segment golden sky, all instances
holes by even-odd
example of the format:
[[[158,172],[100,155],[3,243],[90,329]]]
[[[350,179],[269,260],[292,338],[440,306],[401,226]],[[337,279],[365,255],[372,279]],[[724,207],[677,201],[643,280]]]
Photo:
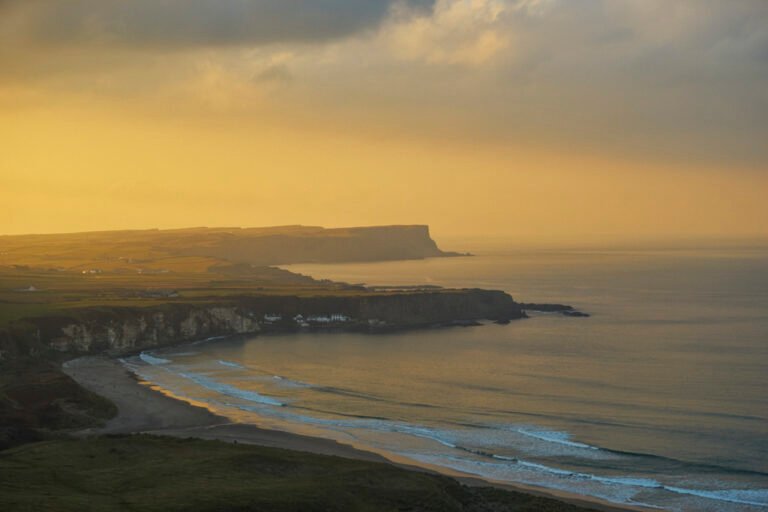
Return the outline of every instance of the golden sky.
[[[304,224],[331,226],[410,223],[430,224],[435,235],[471,234],[546,237],[610,234],[628,236],[768,235],[768,5],[765,1],[555,0],[302,0],[166,0],[0,0],[0,233],[53,232],[124,228]]]

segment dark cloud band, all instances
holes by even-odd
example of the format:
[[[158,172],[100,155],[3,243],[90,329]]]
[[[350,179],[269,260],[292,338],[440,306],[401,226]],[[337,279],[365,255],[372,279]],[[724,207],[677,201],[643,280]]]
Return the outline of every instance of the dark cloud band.
[[[67,0],[0,0],[0,7],[5,15],[16,14],[21,35],[39,42],[62,43],[106,43],[136,46],[199,46],[245,44],[265,44],[277,42],[313,42],[344,37],[377,25],[387,14],[393,2],[389,0]],[[419,8],[429,8],[434,0],[410,0],[407,4]]]

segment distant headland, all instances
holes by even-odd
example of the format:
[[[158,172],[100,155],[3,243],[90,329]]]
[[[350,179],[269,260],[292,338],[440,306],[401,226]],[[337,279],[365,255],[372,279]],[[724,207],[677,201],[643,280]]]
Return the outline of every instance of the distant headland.
[[[103,231],[60,234],[39,234],[0,236],[0,265],[19,264],[70,269],[78,265],[83,266],[81,270],[97,272],[121,270],[172,271],[176,269],[159,266],[159,260],[184,259],[187,267],[191,264],[195,270],[206,270],[200,264],[221,265],[226,264],[263,266],[299,263],[328,263],[378,261],[457,256],[464,254],[442,251],[430,236],[429,227],[425,225],[402,225],[338,228],[328,229],[322,227],[294,225],[289,226],[250,228],[226,227],[201,227],[180,229]]]

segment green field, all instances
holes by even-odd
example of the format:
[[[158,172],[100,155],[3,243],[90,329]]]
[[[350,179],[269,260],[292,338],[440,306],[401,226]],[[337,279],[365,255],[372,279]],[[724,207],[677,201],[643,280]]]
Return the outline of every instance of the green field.
[[[314,279],[280,269],[273,265],[302,261],[361,261],[445,255],[429,237],[426,227],[412,226],[336,229],[329,230],[315,227],[289,226],[274,228],[203,228],[172,230],[147,230],[41,235],[0,236],[0,328],[20,319],[50,315],[93,306],[151,306],[168,302],[204,301],[227,297],[257,294],[305,296],[320,295],[354,295],[362,293],[392,293]]]

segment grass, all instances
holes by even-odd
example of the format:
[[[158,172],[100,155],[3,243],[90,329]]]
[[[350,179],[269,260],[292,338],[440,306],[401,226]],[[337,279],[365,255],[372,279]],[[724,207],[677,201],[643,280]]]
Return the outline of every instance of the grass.
[[[0,303],[0,327],[9,323],[20,319],[45,315],[53,311],[50,304],[31,303]]]
[[[62,440],[30,444],[0,453],[0,510],[7,511],[201,511],[277,511],[281,512],[348,511],[375,512],[382,511],[462,511],[577,512],[585,509],[549,499],[489,488],[466,487],[447,477],[406,470],[389,465],[271,448],[229,444],[213,441],[191,440],[136,435],[103,437],[86,440]]]
[[[248,295],[339,296],[359,295],[363,290],[358,287],[314,279],[270,266],[299,261],[341,261],[422,257],[442,254],[428,236],[426,227],[412,226],[335,229],[301,226],[283,226],[270,228],[194,228],[190,229],[119,231],[41,235],[0,236],[0,330],[17,320],[80,308],[98,306],[150,306],[171,301],[148,297],[151,290],[176,291],[179,296],[173,302]]]
[[[117,409],[111,402],[81,387],[69,377],[60,371],[59,366],[53,362],[31,361],[16,361],[12,367],[5,366],[0,374],[0,449],[56,435],[60,435],[61,431],[97,426],[116,414]]]
[[[55,314],[67,314],[73,310],[94,307],[147,307],[170,303],[193,302],[197,303],[253,295],[309,297],[327,296],[338,297],[407,294],[418,290],[377,290],[324,281],[318,281],[282,270],[270,268],[255,268],[245,272],[212,271],[202,272],[172,272],[167,274],[105,273],[97,275],[84,275],[78,272],[0,266],[0,328],[18,320]],[[178,295],[173,297],[147,297],[148,293],[157,290],[174,291]],[[36,291],[26,291],[31,285]],[[436,294],[442,290],[430,290]]]

